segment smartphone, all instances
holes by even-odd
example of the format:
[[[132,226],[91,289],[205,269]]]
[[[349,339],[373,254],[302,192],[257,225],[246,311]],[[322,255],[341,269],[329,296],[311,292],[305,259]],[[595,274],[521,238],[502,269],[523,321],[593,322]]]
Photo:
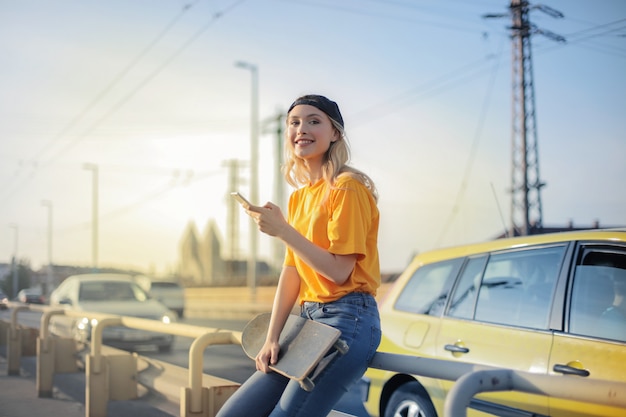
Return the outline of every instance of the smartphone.
[[[238,192],[232,192],[231,195],[234,198],[241,204],[243,208],[248,209],[249,209],[252,204],[244,197]]]

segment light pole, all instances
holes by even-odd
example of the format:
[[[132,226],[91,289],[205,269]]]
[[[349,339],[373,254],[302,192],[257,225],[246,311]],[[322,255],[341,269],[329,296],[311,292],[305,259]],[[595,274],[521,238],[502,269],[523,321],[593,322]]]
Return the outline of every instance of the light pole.
[[[50,291],[52,287],[53,276],[52,265],[52,230],[53,208],[52,201],[48,200],[42,200],[41,202],[42,206],[47,207],[48,211],[47,249],[48,261],[47,281],[46,285],[46,289],[44,293],[47,295]]]
[[[258,159],[259,125],[259,108],[258,81],[258,66],[242,61],[235,62],[236,67],[249,70],[251,74],[251,99],[250,122],[250,140],[251,144],[250,153],[250,199],[253,204],[259,204],[258,181]],[[250,217],[249,235],[250,245],[250,251],[248,259],[247,276],[248,285],[253,296],[256,295],[256,278],[258,243],[258,231],[256,223]]]
[[[92,171],[92,219],[92,268],[94,272],[97,270],[98,260],[98,165],[91,163],[85,163],[83,166],[84,169]]]
[[[14,253],[12,259],[12,270],[13,286],[12,290],[13,290],[12,298],[14,299],[17,297],[18,289],[18,266],[17,262],[18,244],[18,235],[19,229],[17,224],[11,223],[9,227],[14,229]]]

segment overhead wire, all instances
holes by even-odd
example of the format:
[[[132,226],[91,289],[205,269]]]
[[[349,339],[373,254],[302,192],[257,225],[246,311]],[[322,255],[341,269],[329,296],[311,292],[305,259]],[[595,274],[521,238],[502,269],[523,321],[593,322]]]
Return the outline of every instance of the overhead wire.
[[[402,21],[410,23],[418,23],[425,26],[431,26],[459,32],[475,32],[475,28],[464,27],[457,24],[451,24],[439,21],[435,21],[422,19],[417,19],[413,17],[404,15],[400,16],[386,13],[382,13],[379,11],[368,11],[361,7],[359,8],[353,8],[337,2],[329,3],[322,3],[310,0],[288,0],[290,5],[298,4],[313,7],[344,12],[357,15],[389,20]],[[405,4],[395,4],[397,5],[408,6]],[[368,0],[372,2],[377,0]],[[387,2],[383,2],[385,5]]]
[[[125,66],[102,90],[57,133],[48,141],[44,145],[41,149],[34,154],[32,158],[27,158],[24,160],[32,160],[31,165],[38,168],[40,164],[39,160],[43,155],[83,119],[111,90],[119,84],[138,63],[153,49],[178,22],[199,0],[194,0],[193,3],[185,4],[182,8],[165,26],[150,43]],[[24,183],[23,180],[20,184],[13,183],[13,189],[21,189]],[[25,179],[30,180],[34,176],[30,176]],[[26,165],[21,163],[20,167]],[[18,171],[15,175],[20,175]]]
[[[368,107],[353,114],[353,116],[362,123],[372,122],[395,112],[400,108],[404,108],[419,99],[431,97],[444,91],[454,86],[485,75],[484,70],[486,66],[493,57],[489,56],[486,58],[483,57],[461,66],[432,80],[429,80],[400,94],[394,96],[384,101],[376,103]]]
[[[470,150],[462,177],[461,182],[449,215],[439,235],[435,241],[435,247],[439,247],[459,213],[461,205],[467,191],[469,180],[472,171],[487,118],[488,109],[493,95],[495,83],[499,69],[504,42],[504,38],[492,67],[488,84],[480,111],[478,123],[475,131]]]
[[[86,116],[88,112],[92,109],[129,74],[131,70],[137,66],[145,56],[155,48],[159,43],[171,30],[178,22],[199,0],[194,0],[193,2],[185,4],[177,15],[169,22],[166,25],[148,45],[127,64],[74,118],[73,118],[37,153],[34,156],[33,160],[39,160],[42,156],[50,147],[54,145],[57,140],[64,136]]]
[[[213,14],[210,20],[201,27],[184,42],[167,58],[150,73],[145,77],[131,90],[120,100],[115,104],[103,115],[81,134],[74,139],[47,161],[50,162],[57,158],[86,137],[98,127],[102,123],[118,111],[139,92],[163,71],[169,65],[175,60],[219,19],[246,0],[238,0],[230,6],[219,12]]]
[[[230,5],[213,14],[210,20],[202,26],[184,42],[166,59],[120,100],[116,102],[113,106],[93,123],[85,130],[68,143],[60,150],[47,160],[42,163],[38,162],[37,167],[44,166],[53,162],[64,153],[84,139],[106,120],[118,111],[150,82],[157,76],[170,64],[177,58],[205,32],[219,19],[247,0],[237,0]],[[23,188],[23,181],[22,184],[14,184],[13,192]],[[170,29],[165,29],[156,37],[162,40],[164,33]],[[33,180],[34,172],[32,176],[27,177],[26,181]],[[145,56],[146,50],[139,55]],[[12,195],[9,191],[6,195]],[[171,27],[171,22],[167,27]],[[174,21],[178,21],[178,17]]]
[[[212,171],[202,172],[198,174],[190,173],[181,181],[175,179],[167,184],[162,185],[150,192],[142,196],[136,200],[128,204],[116,208],[99,216],[98,221],[101,223],[113,220],[141,207],[148,203],[157,199],[177,188],[181,187],[185,187],[216,175],[222,174],[224,170],[216,170]],[[61,233],[87,229],[91,224],[91,222],[83,222],[83,223],[71,225],[57,230]]]

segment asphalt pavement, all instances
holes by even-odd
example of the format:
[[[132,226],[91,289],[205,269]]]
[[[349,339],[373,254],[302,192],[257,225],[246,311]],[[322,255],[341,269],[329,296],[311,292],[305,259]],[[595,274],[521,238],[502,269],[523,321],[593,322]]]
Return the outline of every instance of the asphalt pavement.
[[[85,417],[85,376],[83,372],[55,375],[53,393],[52,398],[38,398],[36,383],[36,357],[21,357],[20,375],[8,375],[5,349],[3,348],[0,352],[0,417]],[[158,417],[179,416],[179,407],[154,393],[142,391],[139,399],[124,401],[108,401],[107,416],[124,417]]]

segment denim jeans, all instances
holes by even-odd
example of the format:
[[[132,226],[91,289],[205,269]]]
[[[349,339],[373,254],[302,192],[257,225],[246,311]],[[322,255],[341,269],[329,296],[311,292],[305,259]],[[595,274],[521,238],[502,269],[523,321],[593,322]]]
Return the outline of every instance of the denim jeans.
[[[305,302],[301,308],[301,316],[332,326],[342,331],[341,338],[349,345],[349,351],[343,355],[336,354],[332,361],[315,379],[315,388],[310,392],[303,390],[297,382],[273,372],[267,374],[257,371],[235,392],[218,413],[216,417],[326,417],[341,398],[364,373],[380,342],[381,334],[377,303],[373,296],[361,293],[351,293],[331,303],[319,303]]]

